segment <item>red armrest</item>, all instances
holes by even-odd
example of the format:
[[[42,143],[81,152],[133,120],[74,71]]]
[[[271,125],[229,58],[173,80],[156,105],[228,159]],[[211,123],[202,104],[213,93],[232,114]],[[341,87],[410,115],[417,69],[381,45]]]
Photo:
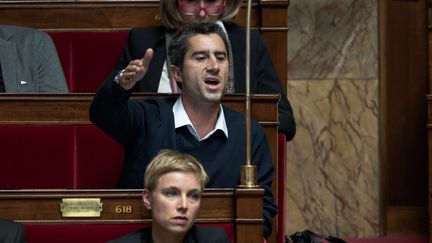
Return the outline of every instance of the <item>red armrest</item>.
[[[278,226],[277,241],[280,243],[284,242],[285,209],[284,211],[285,199],[285,181],[286,165],[285,167],[286,161],[286,137],[284,133],[279,133],[278,136],[278,193],[278,211],[277,220]]]

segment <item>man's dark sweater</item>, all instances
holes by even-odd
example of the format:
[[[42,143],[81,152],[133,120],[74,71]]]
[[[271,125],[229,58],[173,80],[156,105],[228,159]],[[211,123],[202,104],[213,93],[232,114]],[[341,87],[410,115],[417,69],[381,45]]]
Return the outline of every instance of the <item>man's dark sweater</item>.
[[[245,117],[240,113],[223,106],[229,137],[219,130],[205,140],[200,142],[196,140],[185,126],[175,129],[174,120],[174,115],[172,111],[176,98],[162,99],[148,99],[143,101],[129,100],[131,91],[126,91],[108,78],[105,83],[96,94],[90,108],[90,118],[93,123],[124,146],[125,152],[125,160],[119,184],[120,188],[143,188],[143,176],[147,165],[161,149],[171,149],[190,154],[197,158],[202,164],[210,178],[207,187],[212,188],[232,188],[240,185],[240,167],[246,162],[245,133]],[[257,183],[265,189],[264,204],[264,236],[268,237],[271,233],[272,218],[277,212],[277,208],[273,203],[271,185],[274,175],[274,171],[268,143],[263,128],[255,120],[251,124],[252,144],[251,151],[252,161],[257,167]]]

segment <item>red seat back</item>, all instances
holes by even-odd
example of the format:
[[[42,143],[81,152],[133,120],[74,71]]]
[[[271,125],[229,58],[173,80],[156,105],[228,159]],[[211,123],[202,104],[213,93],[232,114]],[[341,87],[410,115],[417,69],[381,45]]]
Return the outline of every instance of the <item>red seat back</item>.
[[[116,188],[120,174],[123,161],[123,147],[93,125],[51,125],[0,125],[0,148],[1,154],[0,189],[109,189]]]
[[[75,149],[77,162],[75,167],[76,175],[76,183],[75,188],[80,189],[108,189],[117,188],[118,182],[122,168],[124,157],[123,147],[118,143],[93,125],[84,125],[82,126],[76,126]]]
[[[73,188],[74,182],[74,172],[73,168],[74,164],[74,127],[66,125],[0,125],[0,142],[1,160],[0,181],[0,189],[27,189],[37,188],[41,189],[58,188]]]
[[[77,93],[94,93],[111,72],[115,66],[120,56],[129,31],[98,32],[84,31],[71,32],[48,32],[55,43],[69,89],[70,92]]]

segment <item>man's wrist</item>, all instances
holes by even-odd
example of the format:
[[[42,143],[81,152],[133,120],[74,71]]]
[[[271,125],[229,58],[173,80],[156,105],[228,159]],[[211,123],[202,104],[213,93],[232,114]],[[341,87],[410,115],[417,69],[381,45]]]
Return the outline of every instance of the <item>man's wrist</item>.
[[[115,76],[114,81],[115,82],[120,85],[120,81],[122,78],[125,71],[125,69],[122,70]]]

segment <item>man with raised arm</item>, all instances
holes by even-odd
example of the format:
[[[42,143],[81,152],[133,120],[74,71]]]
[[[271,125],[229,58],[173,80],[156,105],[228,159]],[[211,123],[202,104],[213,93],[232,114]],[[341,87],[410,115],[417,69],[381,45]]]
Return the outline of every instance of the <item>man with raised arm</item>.
[[[210,178],[207,188],[232,188],[240,185],[240,169],[246,160],[245,115],[221,105],[221,100],[226,91],[229,78],[229,50],[225,33],[217,24],[201,23],[187,26],[174,37],[168,50],[171,61],[172,77],[182,89],[180,96],[163,99],[147,99],[139,101],[130,99],[132,86],[144,76],[153,55],[153,49],[148,49],[144,57],[131,63],[114,80],[110,76],[97,92],[90,108],[90,118],[92,122],[123,145],[125,150],[125,159],[119,184],[120,188],[142,188],[143,182],[142,176],[148,163],[162,149],[171,149],[192,155],[201,162]],[[252,163],[257,166],[257,182],[265,189],[264,202],[264,237],[270,236],[272,220],[278,209],[273,202],[271,186],[274,175],[274,170],[268,143],[263,128],[254,120],[251,125],[252,143],[251,147]]]

